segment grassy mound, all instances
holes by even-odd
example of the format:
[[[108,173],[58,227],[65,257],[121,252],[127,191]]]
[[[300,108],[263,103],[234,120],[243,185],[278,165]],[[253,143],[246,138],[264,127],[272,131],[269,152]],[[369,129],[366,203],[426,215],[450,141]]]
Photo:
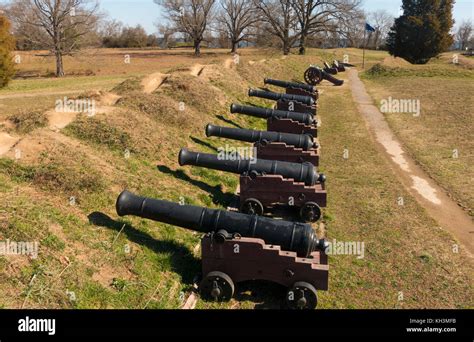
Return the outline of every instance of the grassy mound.
[[[9,117],[9,119],[13,124],[17,133],[21,134],[25,134],[29,133],[38,128],[45,127],[48,122],[46,117],[43,112],[34,111],[32,112],[22,112],[15,115]]]
[[[458,68],[454,65],[447,68],[446,66],[439,64],[435,64],[419,65],[411,67],[393,67],[387,66],[381,63],[377,63],[368,70],[361,76],[369,79],[373,78],[394,77],[424,77],[457,78],[462,77],[469,78],[473,78],[473,73],[468,69],[462,68]]]

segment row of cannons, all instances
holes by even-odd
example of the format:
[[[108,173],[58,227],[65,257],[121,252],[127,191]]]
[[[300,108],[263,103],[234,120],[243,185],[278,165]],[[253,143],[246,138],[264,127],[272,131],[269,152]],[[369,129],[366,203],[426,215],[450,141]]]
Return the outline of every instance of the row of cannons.
[[[252,143],[257,154],[251,158],[223,158],[218,155],[197,152],[181,149],[178,159],[180,166],[189,165],[223,171],[240,175],[240,212],[210,209],[137,196],[125,190],[117,199],[116,209],[119,216],[132,215],[165,223],[204,233],[201,242],[202,266],[201,297],[206,300],[227,301],[233,297],[236,283],[253,280],[271,281],[286,287],[285,306],[292,309],[311,309],[316,307],[318,302],[317,290],[328,290],[328,259],[325,251],[328,246],[327,241],[318,238],[310,223],[321,219],[321,209],[326,206],[327,194],[325,188],[326,177],[318,172],[320,149],[317,139],[318,124],[317,115],[318,92],[314,85],[270,79],[265,79],[263,83],[286,89],[284,93],[250,89],[249,96],[277,101],[273,109],[232,104],[230,112],[265,119],[267,124],[267,131],[253,130],[207,125],[205,135]],[[277,207],[298,208],[298,219],[290,221],[268,217],[271,209]],[[325,76],[330,74],[320,69]]]

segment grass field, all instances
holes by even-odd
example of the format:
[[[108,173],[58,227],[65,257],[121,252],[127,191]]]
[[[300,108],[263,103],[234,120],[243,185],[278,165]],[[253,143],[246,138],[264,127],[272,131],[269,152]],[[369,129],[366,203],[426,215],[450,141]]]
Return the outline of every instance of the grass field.
[[[264,77],[300,80],[307,65],[348,55],[352,63],[360,64],[360,51],[350,50],[311,50],[308,56],[276,57],[274,52],[244,50],[239,65],[225,63],[231,57],[223,51],[215,51],[198,60],[179,51],[180,56],[146,57],[127,74],[117,75],[120,57],[106,55],[107,67],[96,64],[95,76],[66,77],[67,91],[104,90],[115,92],[122,96],[112,110],[90,118],[82,114],[59,131],[40,126],[28,133],[19,133],[22,158],[14,161],[11,152],[0,158],[0,240],[40,241],[39,258],[0,256],[0,306],[10,308],[180,308],[200,271],[198,243],[201,235],[180,228],[136,218],[117,218],[114,206],[117,195],[126,188],[141,195],[223,209],[232,201],[238,181],[236,176],[210,170],[178,166],[177,155],[181,146],[210,153],[227,141],[205,138],[204,128],[207,123],[235,126],[263,128],[263,121],[227,113],[230,102],[253,103],[267,106],[271,103],[247,98],[246,92],[249,87],[261,86]],[[330,256],[330,291],[320,294],[320,308],[473,308],[472,259],[463,252],[453,252],[454,239],[442,230],[402,187],[375,146],[353,102],[347,85],[339,88],[323,84],[320,88],[322,92],[319,112],[323,125],[320,131],[322,150],[321,170],[328,175],[329,205],[324,215],[325,235],[329,240],[365,242],[365,258],[358,259],[354,256]],[[10,87],[0,92],[0,121],[26,110],[42,112],[53,107],[58,95],[46,95],[64,89],[52,80],[27,79],[14,81]],[[198,300],[197,308],[278,308],[285,290],[267,283],[240,284],[235,300],[217,305]],[[140,85],[140,76],[158,71],[170,74],[162,86],[150,94],[144,93]],[[367,54],[369,67],[384,58],[383,52],[372,52]],[[1,99],[2,95],[12,96],[24,92],[42,92],[41,96]],[[50,68],[33,63],[30,69],[25,63],[23,71],[38,69],[43,74]],[[196,76],[192,76],[192,64],[208,65]],[[86,68],[81,64],[73,64],[71,69],[79,75]],[[405,206],[399,206],[396,199],[405,197]],[[349,159],[343,159],[344,148],[350,150]],[[120,56],[124,51],[109,52]]]
[[[425,170],[432,177],[441,185],[467,210],[472,214],[474,203],[474,191],[472,174],[474,174],[474,145],[472,137],[472,130],[474,123],[471,109],[474,105],[474,61],[460,55],[458,64],[452,64],[451,54],[445,54],[426,65],[420,66],[396,66],[390,65],[390,60],[384,62],[382,71],[376,72],[368,71],[364,76],[364,80],[372,96],[379,105],[383,99],[410,99],[419,100],[421,105],[421,116],[414,116],[407,113],[386,113],[386,117],[393,130],[405,145],[410,153]]]

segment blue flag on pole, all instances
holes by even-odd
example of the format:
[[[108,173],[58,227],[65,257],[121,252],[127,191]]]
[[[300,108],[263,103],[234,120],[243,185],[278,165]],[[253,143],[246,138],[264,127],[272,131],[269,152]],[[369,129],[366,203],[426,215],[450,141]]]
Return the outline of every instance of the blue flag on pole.
[[[365,25],[365,30],[369,32],[374,32],[376,31],[375,28],[374,28],[370,25],[367,23]]]

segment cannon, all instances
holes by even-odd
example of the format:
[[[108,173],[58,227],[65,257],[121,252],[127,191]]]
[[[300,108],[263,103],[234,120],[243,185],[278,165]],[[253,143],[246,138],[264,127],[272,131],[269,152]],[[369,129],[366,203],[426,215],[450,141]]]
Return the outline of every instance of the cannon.
[[[224,231],[229,234],[233,235],[237,234],[243,237],[258,238],[264,240],[267,244],[280,246],[282,250],[296,252],[299,257],[308,257],[314,251],[324,248],[324,240],[318,239],[311,225],[295,222],[291,222],[227,211],[211,209],[188,205],[182,205],[171,202],[137,196],[125,190],[119,196],[116,203],[116,210],[119,216],[131,215],[153,220],[203,233]]]
[[[337,69],[338,72],[345,72],[346,70],[345,65],[343,63],[339,63],[339,61],[335,60],[334,59],[332,66],[332,67]]]
[[[277,93],[269,91],[264,91],[260,90],[250,89],[248,94],[251,96],[268,99],[272,100],[277,101],[276,108],[277,110],[297,112],[307,113],[312,115],[316,115],[317,108],[315,99],[311,96],[298,95]]]
[[[119,196],[116,203],[116,211],[119,216],[131,215],[177,226],[204,234],[201,240],[202,266],[203,278],[200,285],[200,291],[203,298],[218,301],[230,300],[235,290],[235,283],[250,280],[263,280],[272,281],[288,288],[286,299],[287,304],[290,308],[311,309],[317,306],[317,290],[328,290],[328,261],[325,253],[328,243],[323,239],[319,239],[310,225],[232,212],[187,205],[182,205],[166,201],[137,196],[125,190]]]
[[[306,222],[315,222],[321,218],[321,208],[326,206],[327,200],[327,195],[324,184],[326,180],[325,174],[318,174],[314,165],[307,163],[293,163],[280,161],[259,159],[245,159],[234,156],[216,155],[192,152],[182,148],[179,154],[179,164],[197,166],[234,173],[240,175],[240,212],[262,216],[268,209],[278,205],[297,208],[301,219]]]
[[[198,166],[228,172],[238,174],[247,174],[252,176],[261,175],[278,175],[286,179],[291,179],[299,183],[303,183],[307,186],[313,186],[320,183],[324,183],[326,179],[325,174],[319,174],[314,166],[309,163],[291,163],[272,160],[254,159],[245,159],[232,157],[228,158],[217,155],[193,152],[183,148],[179,154],[178,161],[180,166],[189,165]]]
[[[338,69],[336,67],[332,67],[326,62],[324,62],[324,71],[329,74],[334,75],[338,74]]]
[[[207,137],[213,136],[254,143],[256,150],[256,156],[260,159],[286,161],[296,163],[301,163],[308,162],[316,166],[319,166],[319,160],[318,145],[314,140],[312,136],[308,134],[301,135],[266,131],[261,131],[215,126],[210,124],[206,126],[206,133]]]
[[[313,86],[304,83],[290,82],[272,79],[265,78],[263,83],[273,85],[279,87],[285,88],[286,94],[295,95],[307,96],[312,97],[316,101],[318,100],[319,96],[317,89]]]
[[[304,90],[309,93],[314,93],[317,91],[315,87],[314,86],[302,83],[284,81],[280,80],[265,78],[263,83],[273,85],[278,87],[287,88],[293,88],[300,89]]]
[[[230,108],[230,113],[238,113],[260,118],[269,119],[289,119],[308,125],[317,125],[317,120],[312,114],[288,111],[278,110],[253,106],[245,106],[234,104],[232,104]]]
[[[319,147],[311,135],[295,134],[267,131],[252,130],[218,126],[208,124],[206,127],[206,136],[209,137],[213,136],[254,143],[259,142],[266,141],[270,143],[273,142],[281,142],[307,151]]]
[[[314,137],[317,137],[317,120],[311,113],[303,113],[279,110],[250,106],[244,106],[232,104],[230,109],[231,113],[238,113],[261,118],[267,119],[267,130],[269,131],[299,134],[308,134]]]
[[[276,101],[295,102],[311,107],[315,105],[315,101],[312,97],[308,96],[295,95],[278,93],[267,91],[252,89],[251,88],[247,94],[251,97],[256,97],[263,98]]]
[[[339,60],[335,60],[335,62],[337,62],[340,66],[347,67],[355,67],[355,65],[345,62]]]
[[[307,83],[308,84],[312,85],[316,85],[322,82],[322,80],[326,80],[332,83],[337,86],[339,86],[343,85],[344,81],[343,80],[339,80],[335,78],[320,68],[315,66],[311,66],[305,71],[304,76],[304,78]]]

